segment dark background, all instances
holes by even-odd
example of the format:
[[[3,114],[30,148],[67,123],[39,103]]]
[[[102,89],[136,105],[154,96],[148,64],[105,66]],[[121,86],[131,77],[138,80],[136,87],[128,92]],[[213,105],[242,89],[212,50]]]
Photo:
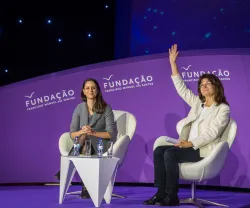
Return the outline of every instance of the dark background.
[[[13,1],[0,1],[0,86],[30,78],[50,73],[99,62],[108,61],[121,58],[166,52],[173,43],[177,43],[181,50],[228,48],[250,48],[250,0],[208,0],[204,1],[198,0],[142,0],[102,0],[80,1],[44,1],[38,2],[29,0]]]
[[[117,0],[117,7],[120,11],[123,7],[123,16],[117,16],[123,25],[118,25],[119,28],[117,37],[125,36],[127,41],[117,41],[116,46],[116,58],[120,58],[130,56],[138,56],[158,53],[167,52],[169,47],[174,43],[178,44],[180,50],[212,49],[225,48],[250,48],[250,0],[161,0],[129,0],[127,1]]]
[[[115,1],[109,0],[93,0],[89,1],[54,1],[19,1],[5,1],[0,3],[0,84],[4,85],[26,79],[46,74],[79,66],[100,62],[111,60],[114,58],[115,10]],[[22,23],[18,22],[22,19]],[[51,23],[47,22],[51,19]],[[87,36],[91,33],[91,37]]]

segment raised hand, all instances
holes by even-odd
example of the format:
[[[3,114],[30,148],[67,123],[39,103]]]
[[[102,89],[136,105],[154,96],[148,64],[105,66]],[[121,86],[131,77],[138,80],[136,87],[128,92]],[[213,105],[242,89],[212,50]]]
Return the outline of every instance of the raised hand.
[[[169,50],[169,60],[171,64],[175,63],[178,55],[179,53],[177,50],[177,44],[174,44],[174,46],[173,44]]]

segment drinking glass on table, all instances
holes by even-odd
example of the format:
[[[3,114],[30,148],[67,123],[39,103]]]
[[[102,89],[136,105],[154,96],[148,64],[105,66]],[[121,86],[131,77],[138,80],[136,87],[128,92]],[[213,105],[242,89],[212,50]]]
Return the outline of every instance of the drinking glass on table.
[[[84,156],[86,156],[90,157],[91,155],[91,140],[87,139],[86,141],[85,139],[84,151],[83,152]]]
[[[110,140],[107,144],[107,156],[108,158],[112,158],[113,154],[113,142],[111,141]]]

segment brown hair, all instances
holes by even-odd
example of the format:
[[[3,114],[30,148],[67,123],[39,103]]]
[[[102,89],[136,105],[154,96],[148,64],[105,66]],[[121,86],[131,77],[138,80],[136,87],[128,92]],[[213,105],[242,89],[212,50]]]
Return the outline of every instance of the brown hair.
[[[212,74],[204,74],[200,76],[198,82],[198,93],[199,97],[202,102],[205,102],[205,98],[201,93],[200,87],[201,83],[201,81],[205,78],[209,80],[211,82],[215,89],[215,101],[218,105],[222,103],[229,105],[224,94],[224,88],[222,83],[218,77],[216,75]]]
[[[81,95],[82,101],[86,102],[87,100],[86,96],[84,95],[83,90],[85,88],[85,84],[89,81],[91,81],[95,83],[97,89],[96,102],[95,102],[92,110],[94,110],[92,111],[100,114],[104,113],[105,109],[107,105],[107,104],[104,100],[102,96],[101,89],[98,82],[94,79],[93,78],[90,78],[86,79],[83,83],[81,93]]]

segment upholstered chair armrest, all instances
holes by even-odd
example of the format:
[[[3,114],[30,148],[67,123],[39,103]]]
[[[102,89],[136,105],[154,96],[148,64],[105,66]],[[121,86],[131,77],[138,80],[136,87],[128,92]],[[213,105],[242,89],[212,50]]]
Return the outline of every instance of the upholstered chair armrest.
[[[217,144],[216,144],[215,148],[203,159],[201,161],[193,163],[183,163],[179,164],[180,168],[180,178],[187,180],[200,181],[209,179],[213,178],[219,174],[223,166],[229,150],[229,147],[227,142],[221,142]]]
[[[166,142],[167,136],[162,136],[158,137],[154,143],[153,149],[154,151],[157,147],[161,146],[165,146],[172,145],[173,147],[173,144],[168,142]]]
[[[68,156],[73,146],[73,141],[70,136],[70,133],[68,132],[64,133],[63,133],[60,138],[59,141],[59,150],[61,154],[61,156]]]
[[[127,153],[129,144],[130,143],[130,139],[128,135],[124,135],[117,138],[117,139],[113,146],[113,157],[116,157],[120,159],[119,162],[119,164],[122,164],[125,157]],[[106,151],[103,155],[103,156],[107,156],[107,152]]]

